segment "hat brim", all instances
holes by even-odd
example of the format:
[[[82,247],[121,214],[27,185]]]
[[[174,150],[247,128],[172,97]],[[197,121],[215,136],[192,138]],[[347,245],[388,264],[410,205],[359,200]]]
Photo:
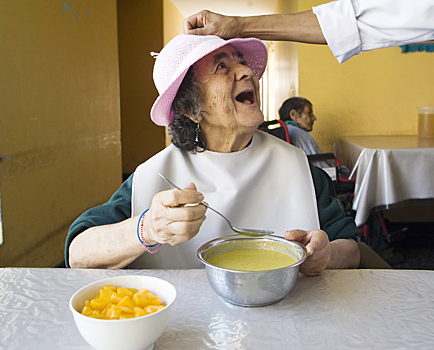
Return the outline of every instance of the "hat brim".
[[[216,37],[220,40],[214,40],[208,45],[195,52],[194,50],[189,53],[183,61],[184,65],[180,66],[173,78],[164,91],[160,93],[151,110],[151,118],[156,125],[163,126],[167,126],[173,121],[174,115],[171,106],[181,84],[189,68],[196,62],[210,53],[226,45],[231,45],[243,54],[248,67],[252,69],[256,76],[260,79],[266,69],[268,53],[265,45],[261,40],[254,38],[239,38],[226,40]]]

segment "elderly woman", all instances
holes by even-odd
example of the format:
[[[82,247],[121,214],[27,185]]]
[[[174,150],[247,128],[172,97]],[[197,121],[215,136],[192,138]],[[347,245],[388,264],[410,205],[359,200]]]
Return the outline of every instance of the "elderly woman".
[[[273,230],[277,234],[306,245],[309,256],[300,269],[304,274],[319,274],[326,268],[356,268],[359,263],[359,251],[355,239],[358,232],[352,219],[346,218],[336,201],[328,198],[327,182],[315,168],[309,165],[303,151],[256,129],[264,118],[260,109],[259,80],[266,68],[267,50],[259,39],[234,39],[226,41],[216,36],[199,36],[179,35],[166,45],[156,59],[154,70],[154,81],[160,94],[151,111],[151,118],[156,124],[168,126],[173,144],[139,166],[131,177],[125,181],[107,204],[89,210],[74,222],[68,234],[65,252],[67,266],[78,268],[202,268],[195,252],[202,244],[217,237],[233,234],[224,219],[210,211],[205,218],[206,207],[199,203],[204,200],[221,212],[238,227],[242,227]],[[185,190],[171,189],[159,176],[159,172],[180,186],[185,186]]]
[[[313,125],[317,118],[313,112],[313,106],[311,102],[305,98],[301,97],[291,97],[283,102],[283,103],[279,109],[279,118],[286,123],[291,144],[303,150],[308,155],[322,154],[323,152],[310,134],[313,129]],[[334,164],[327,161],[316,161],[315,165],[322,168],[329,168],[335,166]],[[346,178],[348,178],[350,174],[349,168],[341,164],[341,175]]]
[[[314,123],[317,119],[313,112],[313,106],[310,101],[302,97],[291,97],[283,102],[283,103],[279,109],[279,118],[287,124],[288,131],[290,138],[291,144],[304,150],[307,155],[314,154],[323,153],[322,151],[309,133],[312,131]]]

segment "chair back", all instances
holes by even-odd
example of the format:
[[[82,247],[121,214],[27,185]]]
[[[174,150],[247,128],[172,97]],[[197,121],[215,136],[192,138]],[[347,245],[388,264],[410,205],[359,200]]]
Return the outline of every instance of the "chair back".
[[[276,119],[271,121],[266,121],[262,123],[258,126],[258,130],[261,130],[272,135],[281,139],[289,143],[290,143],[290,137],[285,123],[281,120]],[[280,126],[274,127],[272,127],[277,125],[275,124],[280,124]]]

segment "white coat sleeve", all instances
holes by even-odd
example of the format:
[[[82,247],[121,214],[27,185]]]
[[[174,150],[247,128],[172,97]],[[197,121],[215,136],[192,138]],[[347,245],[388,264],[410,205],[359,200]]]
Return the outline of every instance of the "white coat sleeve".
[[[415,1],[403,0],[337,0],[313,8],[327,42],[334,55],[340,63],[344,62],[361,51],[365,51],[426,41],[434,40],[434,0],[419,0]]]

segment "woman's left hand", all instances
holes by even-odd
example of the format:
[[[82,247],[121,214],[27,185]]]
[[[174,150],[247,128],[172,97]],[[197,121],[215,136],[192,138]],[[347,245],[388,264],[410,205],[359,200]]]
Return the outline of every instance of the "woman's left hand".
[[[303,231],[305,230],[292,230],[285,232],[285,237],[287,240],[296,241],[304,245],[308,252],[308,257],[303,264],[300,265],[300,272],[306,275],[320,275],[326,268],[329,263],[331,255],[331,245],[327,234],[321,230]]]

